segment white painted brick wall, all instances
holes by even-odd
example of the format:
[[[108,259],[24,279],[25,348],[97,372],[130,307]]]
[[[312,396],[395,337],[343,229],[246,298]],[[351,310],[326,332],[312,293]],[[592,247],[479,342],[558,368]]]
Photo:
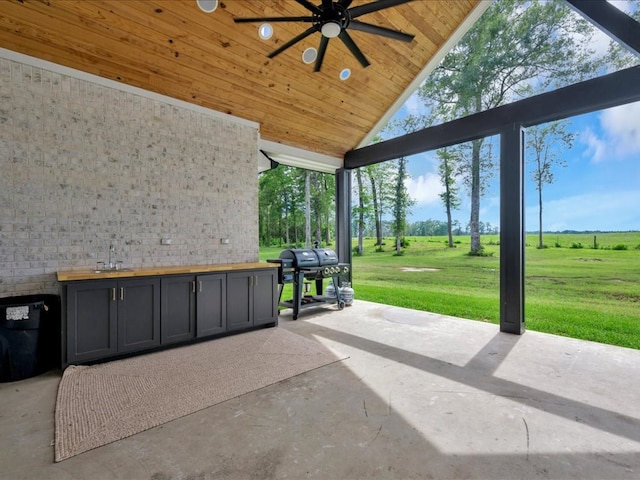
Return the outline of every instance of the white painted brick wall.
[[[125,267],[249,262],[258,260],[258,192],[257,169],[258,133],[256,128],[212,115],[6,59],[0,57],[0,297],[37,293],[58,293],[55,271],[93,268],[97,261],[106,260],[110,243],[114,243]],[[172,246],[160,245],[163,237],[173,238]],[[229,245],[221,245],[220,238],[230,238]]]

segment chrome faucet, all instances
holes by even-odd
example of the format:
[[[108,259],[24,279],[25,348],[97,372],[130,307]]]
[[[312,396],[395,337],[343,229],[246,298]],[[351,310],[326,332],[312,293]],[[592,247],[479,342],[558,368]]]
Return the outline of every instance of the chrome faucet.
[[[114,268],[114,265],[112,261],[112,254],[116,255],[115,254],[115,246],[112,244],[111,243],[109,247],[108,262],[108,267],[110,268]]]
[[[119,270],[122,260],[114,260],[113,257],[115,257],[116,250],[114,245],[110,243],[108,253],[108,262],[101,261],[97,262],[98,266],[98,270]]]

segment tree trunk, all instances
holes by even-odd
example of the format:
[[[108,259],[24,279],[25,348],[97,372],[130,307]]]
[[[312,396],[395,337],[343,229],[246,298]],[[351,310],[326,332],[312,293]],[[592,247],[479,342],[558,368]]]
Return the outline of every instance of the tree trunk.
[[[305,174],[305,244],[306,248],[311,248],[311,210],[310,187],[310,171],[306,171]]]
[[[369,171],[369,178],[371,186],[372,201],[373,205],[375,223],[376,239],[376,245],[381,247],[382,243],[382,227],[377,188],[376,182],[373,175]]]
[[[359,200],[358,217],[358,255],[362,255],[363,253],[364,220],[364,186],[362,180],[362,175],[361,170],[359,167],[356,171],[356,179],[358,191]]]
[[[450,201],[447,201],[446,208],[447,221],[448,243],[449,249],[454,247],[452,231],[452,222],[451,209],[451,205]],[[449,198],[449,187],[448,182],[446,187],[447,191],[447,198]]]
[[[542,215],[542,184],[539,180],[538,185],[538,191],[539,213],[538,217],[539,223],[539,243],[538,248],[541,249],[544,247],[543,242],[543,238]]]
[[[289,214],[288,207],[285,211],[285,237],[286,235],[285,241],[285,245],[290,246],[290,235]]]
[[[325,243],[327,246],[331,244],[331,231],[329,223],[329,217],[327,216],[325,220],[326,224],[326,243]]]
[[[480,200],[481,189],[480,182],[480,156],[482,140],[473,140],[472,145],[471,185],[471,211],[470,216],[471,244],[470,255],[477,255],[481,253],[482,249],[480,239],[479,222]]]

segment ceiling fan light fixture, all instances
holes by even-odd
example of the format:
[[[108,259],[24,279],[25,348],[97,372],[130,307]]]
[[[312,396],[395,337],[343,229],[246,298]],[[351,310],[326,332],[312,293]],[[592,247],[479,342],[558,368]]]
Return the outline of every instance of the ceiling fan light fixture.
[[[321,32],[324,37],[329,38],[335,38],[341,33],[342,29],[341,25],[335,21],[328,21],[321,26]]]
[[[214,12],[217,8],[219,3],[218,0],[196,0],[196,2],[198,6],[202,11],[206,13],[210,13]]]
[[[264,23],[260,25],[258,29],[258,33],[259,37],[263,40],[267,40],[271,38],[274,32],[273,27],[268,23]]]

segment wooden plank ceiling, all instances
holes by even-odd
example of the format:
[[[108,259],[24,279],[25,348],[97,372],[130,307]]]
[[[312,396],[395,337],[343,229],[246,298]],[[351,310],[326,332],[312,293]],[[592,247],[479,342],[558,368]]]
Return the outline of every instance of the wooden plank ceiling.
[[[270,60],[268,54],[308,28],[310,23],[272,23],[274,34],[270,40],[261,40],[257,34],[259,23],[233,23],[235,17],[278,16],[309,16],[309,11],[293,0],[223,0],[215,12],[208,14],[199,9],[195,0],[0,0],[0,47],[189,102],[259,123],[262,139],[342,159],[345,153],[360,143],[476,7],[480,0],[419,0],[363,16],[357,20],[415,34],[414,41],[408,43],[351,30],[351,36],[372,64],[363,69],[338,38],[330,40],[321,72],[313,73],[313,66],[302,62],[302,51],[308,47],[318,48],[321,34],[317,32]],[[344,82],[338,78],[342,68],[351,68],[352,76]],[[366,4],[373,0],[354,0],[351,6]]]

